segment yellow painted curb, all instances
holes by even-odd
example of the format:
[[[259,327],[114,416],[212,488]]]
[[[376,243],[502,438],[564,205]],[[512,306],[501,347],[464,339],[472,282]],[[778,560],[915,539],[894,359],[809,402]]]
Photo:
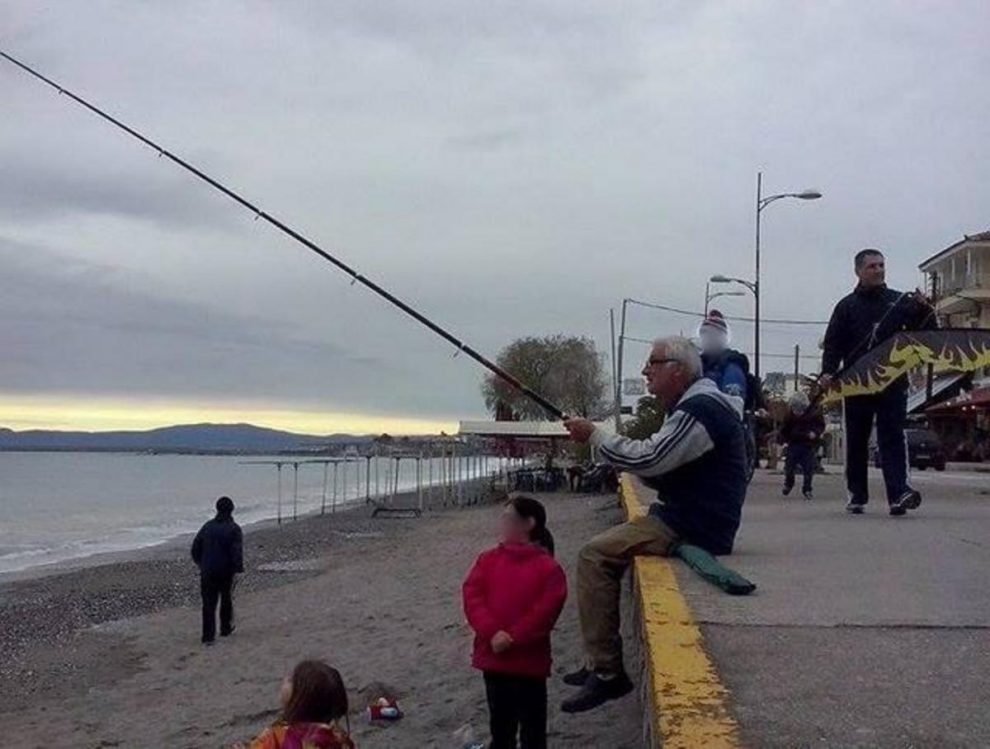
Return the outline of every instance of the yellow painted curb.
[[[670,560],[644,556],[634,560],[634,578],[643,642],[643,660],[650,684],[645,694],[651,714],[649,728],[654,744],[666,747],[733,749],[740,746],[738,725],[726,706],[728,692],[703,647],[702,635],[680,590]],[[620,488],[620,498],[629,519],[645,514],[646,508],[640,497],[643,487],[624,473]]]

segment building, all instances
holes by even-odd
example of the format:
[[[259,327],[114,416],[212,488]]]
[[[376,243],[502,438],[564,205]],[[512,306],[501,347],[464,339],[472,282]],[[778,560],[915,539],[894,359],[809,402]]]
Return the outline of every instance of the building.
[[[966,328],[990,328],[990,230],[972,235],[964,235],[963,239],[942,250],[920,264],[919,268],[926,277],[926,287],[933,300],[941,327]],[[990,371],[985,370],[974,373],[970,386],[953,398],[925,408],[925,415],[930,423],[942,436],[950,457],[985,459],[990,453]]]
[[[990,328],[990,231],[967,236],[921,263],[919,268],[926,276],[926,283],[930,296],[936,300],[936,311],[943,327],[973,327]]]

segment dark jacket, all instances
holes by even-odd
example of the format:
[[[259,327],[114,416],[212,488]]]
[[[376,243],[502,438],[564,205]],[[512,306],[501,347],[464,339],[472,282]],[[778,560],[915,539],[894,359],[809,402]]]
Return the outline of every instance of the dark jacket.
[[[747,486],[747,463],[742,399],[720,392],[712,380],[700,378],[685,393],[669,414],[660,430],[646,440],[635,440],[619,435],[609,435],[599,428],[594,431],[591,440],[602,458],[620,470],[628,471],[642,478],[643,482],[658,492],[658,501],[650,506],[649,512],[663,521],[683,540],[703,548],[713,554],[730,554],[739,525]]]
[[[199,567],[202,574],[221,577],[243,572],[242,530],[230,515],[219,515],[204,524],[193,541],[191,551],[192,559]]]
[[[895,333],[906,330],[934,329],[938,326],[934,313],[930,307],[909,294],[905,295],[883,285],[879,287],[867,288],[858,285],[854,291],[839,301],[833,311],[823,342],[822,374],[833,375],[851,364],[868,351]]]
[[[650,505],[649,512],[663,521],[683,539],[717,555],[731,553],[741,518],[741,510],[746,490],[746,454],[743,424],[737,413],[724,404],[712,398],[701,396],[688,399],[677,406],[702,424],[714,443],[713,449],[697,460],[684,465],[665,475],[643,481],[658,491],[659,502]]]
[[[777,439],[780,444],[814,446],[820,441],[825,429],[824,418],[819,410],[812,408],[799,414],[792,411],[788,412],[782,423],[778,433]],[[811,432],[817,436],[813,439],[809,437]]]
[[[745,404],[746,411],[751,409],[748,378],[749,372],[749,361],[745,355],[732,349],[727,349],[716,355],[702,353],[703,376],[714,381],[722,392],[742,398]]]

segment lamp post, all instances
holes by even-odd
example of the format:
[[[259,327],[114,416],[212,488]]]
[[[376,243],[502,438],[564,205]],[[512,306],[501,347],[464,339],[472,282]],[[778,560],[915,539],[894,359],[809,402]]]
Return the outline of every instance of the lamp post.
[[[744,296],[745,292],[726,291],[711,293],[709,291],[712,278],[706,284],[704,311],[705,318],[707,318],[709,310],[709,305],[712,300],[719,297],[732,296]]]
[[[611,359],[614,400],[615,418],[616,432],[619,433],[621,425],[621,392],[618,377],[616,342],[615,312],[614,308],[610,308]]]
[[[762,172],[757,172],[757,179],[755,249],[755,280],[750,284],[746,284],[754,292],[754,338],[755,374],[759,379],[760,373],[760,302],[761,293],[760,278],[760,241],[762,212],[769,204],[784,198],[794,198],[802,200],[814,200],[822,197],[821,191],[809,189],[796,193],[781,193],[763,197],[762,192]]]
[[[709,280],[710,283],[737,283],[746,287],[749,291],[753,293],[756,300],[757,316],[758,314],[758,286],[753,282],[743,279],[721,275],[712,275]],[[759,377],[758,371],[758,366],[756,370],[756,376]],[[745,292],[736,292],[743,295]],[[756,339],[758,343],[758,333]],[[758,320],[758,316],[754,318]]]

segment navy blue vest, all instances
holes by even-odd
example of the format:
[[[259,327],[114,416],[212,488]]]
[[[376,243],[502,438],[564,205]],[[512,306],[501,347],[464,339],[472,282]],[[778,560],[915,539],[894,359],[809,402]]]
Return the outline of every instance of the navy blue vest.
[[[659,477],[646,479],[645,483],[658,491],[658,501],[650,506],[650,513],[659,518],[681,536],[683,541],[699,546],[714,554],[730,554],[739,524],[747,485],[746,452],[743,421],[730,405],[714,397],[698,394],[677,405],[675,411],[683,411],[696,418],[706,429],[715,447],[699,458]]]

